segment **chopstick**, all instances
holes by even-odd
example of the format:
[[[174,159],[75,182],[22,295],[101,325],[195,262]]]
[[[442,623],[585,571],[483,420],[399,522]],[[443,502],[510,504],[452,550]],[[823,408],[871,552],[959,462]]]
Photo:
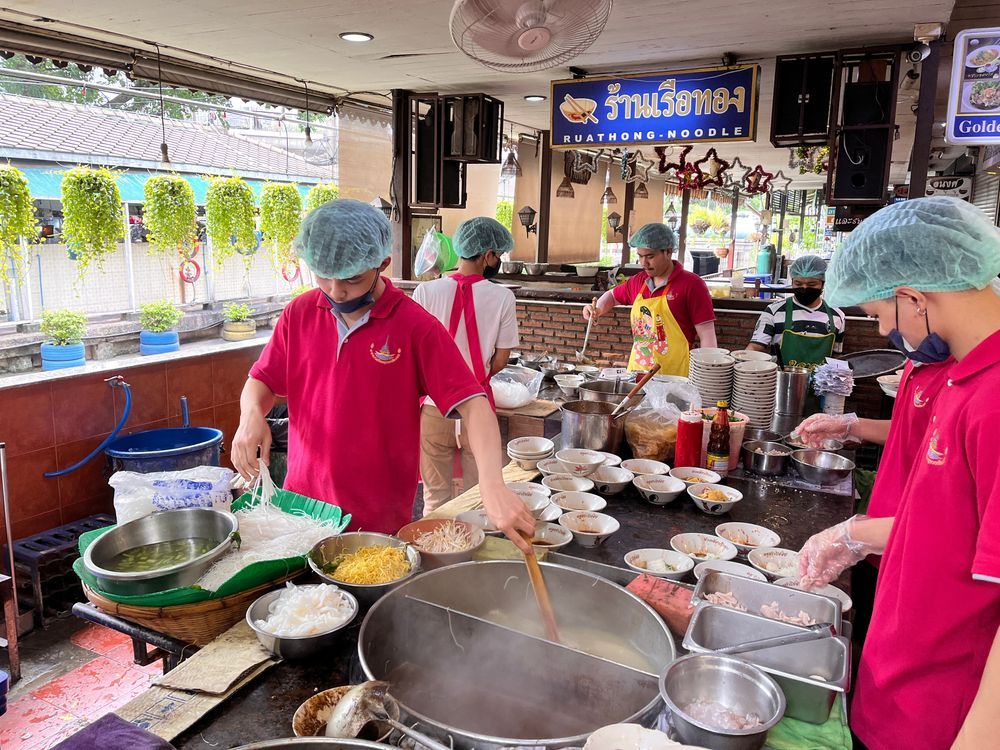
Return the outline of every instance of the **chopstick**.
[[[595,124],[599,122],[592,112],[578,103],[571,95],[567,94],[564,97],[565,102],[572,108],[576,114],[584,115],[584,122],[593,121]]]
[[[551,602],[537,559],[533,551],[529,553],[523,553],[527,567],[530,579],[541,614],[547,638],[556,643],[560,643],[559,635]],[[522,533],[523,538],[530,544],[531,537]]]

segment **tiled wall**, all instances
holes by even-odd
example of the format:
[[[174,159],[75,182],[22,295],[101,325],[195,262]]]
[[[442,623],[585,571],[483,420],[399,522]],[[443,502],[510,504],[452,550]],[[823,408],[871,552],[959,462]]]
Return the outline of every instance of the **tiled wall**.
[[[105,384],[105,374],[93,374],[0,390],[0,440],[6,441],[12,529],[15,540],[96,513],[112,510],[112,492],[107,483],[106,465],[103,453],[79,470],[59,478],[44,478],[42,473],[70,466],[93,450],[113,429],[124,409],[124,393]],[[257,359],[261,346],[151,365],[134,367],[114,372],[123,375],[133,391],[133,411],[121,434],[162,427],[181,426],[180,396],[187,396],[192,426],[214,426],[224,431],[224,446],[229,446],[239,421],[239,395],[251,364]],[[228,455],[223,453],[223,463],[228,465]]]

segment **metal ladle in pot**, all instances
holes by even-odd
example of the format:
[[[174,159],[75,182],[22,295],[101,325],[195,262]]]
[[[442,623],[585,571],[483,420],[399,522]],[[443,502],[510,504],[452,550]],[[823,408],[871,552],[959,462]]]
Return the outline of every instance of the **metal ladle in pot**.
[[[749,641],[713,650],[715,654],[736,654],[815,640],[835,636],[833,625],[829,623],[820,623],[805,627],[801,632]]]
[[[379,721],[389,725],[429,750],[452,750],[452,748],[392,718],[386,707],[386,701],[396,702],[388,693],[388,683],[381,681],[369,681],[355,686],[342,697],[334,709],[326,728],[326,737],[356,738],[367,723]]]

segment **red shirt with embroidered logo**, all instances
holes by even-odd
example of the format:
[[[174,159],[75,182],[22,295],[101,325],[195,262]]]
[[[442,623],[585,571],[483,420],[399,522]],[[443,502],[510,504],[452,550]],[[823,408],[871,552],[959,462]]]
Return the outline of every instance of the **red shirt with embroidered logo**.
[[[951,746],[975,697],[1000,621],[1000,462],[997,457],[1000,404],[994,396],[1000,391],[1000,335],[998,331],[952,366],[931,407],[931,418],[923,439],[911,447],[917,452],[904,486],[879,575],[872,619],[862,655],[852,709],[854,731],[870,750],[945,750]]]
[[[624,283],[613,288],[611,293],[618,304],[632,306],[640,296],[645,299],[666,295],[670,312],[677,321],[687,340],[689,347],[693,345],[697,336],[696,326],[708,322],[715,320],[714,307],[707,285],[702,278],[682,267],[680,263],[675,262],[673,270],[664,285],[651,290],[650,286],[652,279],[645,271],[641,271],[632,276]]]
[[[431,396],[444,415],[453,414],[458,404],[483,394],[451,337],[438,321],[384,278],[385,290],[368,313],[368,317],[345,334],[326,297],[317,288],[300,296],[286,306],[264,351],[249,373],[279,395],[287,396],[289,416],[288,470],[284,489],[335,504],[352,515],[350,529],[394,533],[411,519],[418,479],[421,398]]]

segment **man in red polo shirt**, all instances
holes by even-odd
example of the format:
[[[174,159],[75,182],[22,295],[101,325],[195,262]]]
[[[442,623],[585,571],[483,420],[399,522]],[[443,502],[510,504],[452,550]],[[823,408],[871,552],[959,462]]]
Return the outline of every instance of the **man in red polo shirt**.
[[[286,490],[339,505],[352,516],[352,529],[393,533],[411,520],[418,479],[421,398],[431,396],[443,415],[462,418],[478,466],[483,503],[490,519],[526,552],[532,550],[519,533],[532,535],[535,521],[521,500],[506,488],[501,473],[502,447],[495,414],[452,339],[436,319],[380,275],[388,267],[392,226],[379,210],[358,201],[336,199],[306,216],[296,244],[301,257],[316,274],[318,288],[299,296],[285,308],[264,351],[251,370],[241,397],[241,421],[232,446],[233,464],[244,477],[256,475],[258,450],[267,459],[271,441],[265,418],[278,395],[287,397],[290,423]]]
[[[800,551],[800,576],[807,587],[827,582],[868,554],[883,553],[872,618],[861,658],[852,706],[852,729],[869,750],[977,750],[997,746],[996,716],[1000,707],[1000,467],[996,426],[1000,418],[1000,301],[990,285],[1000,271],[1000,234],[978,209],[958,199],[933,197],[888,206],[863,222],[833,258],[826,283],[832,304],[857,305],[880,322],[880,330],[915,361],[940,367],[952,359],[945,382],[930,406],[930,417],[891,518],[855,517],[813,536]]]
[[[628,365],[630,370],[649,370],[655,364],[660,364],[662,374],[688,376],[689,353],[697,337],[702,347],[716,347],[715,318],[713,304],[706,284],[699,276],[687,271],[671,258],[677,243],[673,232],[667,225],[652,223],[640,227],[629,240],[635,250],[643,270],[630,278],[627,282],[608,291],[593,305],[586,306],[583,311],[584,318],[599,317],[617,305],[631,305],[631,328],[634,342]]]

